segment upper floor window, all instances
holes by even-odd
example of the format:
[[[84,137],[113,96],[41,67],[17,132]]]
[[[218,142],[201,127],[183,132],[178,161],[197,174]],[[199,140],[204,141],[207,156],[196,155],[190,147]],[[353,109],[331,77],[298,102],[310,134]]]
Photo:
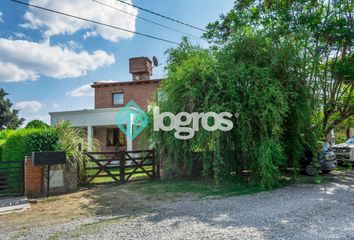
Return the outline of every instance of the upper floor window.
[[[113,93],[113,105],[123,105],[124,103],[124,94],[122,93]]]

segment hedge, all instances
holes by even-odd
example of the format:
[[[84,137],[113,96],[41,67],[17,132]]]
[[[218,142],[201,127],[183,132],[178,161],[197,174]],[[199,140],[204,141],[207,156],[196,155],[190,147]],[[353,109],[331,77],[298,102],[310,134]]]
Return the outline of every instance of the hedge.
[[[0,131],[0,160],[1,162],[2,158],[3,147],[7,139],[11,134],[15,132],[15,130],[6,130],[8,129]]]
[[[2,159],[3,145],[5,144],[6,140],[2,139],[0,139],[0,162]]]
[[[2,148],[2,159],[9,161],[23,161],[25,156],[29,155],[34,151],[56,151],[59,138],[58,130],[51,128],[46,129],[20,129],[12,133],[8,138]]]
[[[6,140],[10,135],[16,131],[17,130],[3,130],[1,131],[0,132],[0,140]]]

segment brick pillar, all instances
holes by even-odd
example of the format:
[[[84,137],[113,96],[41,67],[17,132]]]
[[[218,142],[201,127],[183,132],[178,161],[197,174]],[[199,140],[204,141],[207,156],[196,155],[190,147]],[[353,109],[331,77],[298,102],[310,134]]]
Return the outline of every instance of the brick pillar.
[[[41,195],[41,186],[42,172],[40,167],[39,166],[35,166],[32,164],[32,160],[30,157],[26,157],[25,162],[24,170],[25,188],[25,195],[28,196],[37,196]]]

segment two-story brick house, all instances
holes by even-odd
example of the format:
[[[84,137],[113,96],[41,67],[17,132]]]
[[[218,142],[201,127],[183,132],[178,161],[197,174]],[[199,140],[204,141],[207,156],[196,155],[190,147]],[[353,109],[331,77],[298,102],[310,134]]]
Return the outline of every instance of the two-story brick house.
[[[66,120],[71,122],[74,127],[83,128],[87,131],[88,142],[92,144],[92,138],[97,139],[100,143],[102,151],[112,151],[118,149],[135,150],[139,148],[139,138],[132,141],[126,138],[123,132],[120,131],[116,125],[116,116],[120,108],[124,107],[129,101],[134,101],[144,111],[148,110],[149,103],[155,100],[157,94],[156,93],[160,83],[161,79],[150,79],[152,72],[152,64],[151,60],[145,57],[139,57],[130,59],[130,71],[133,80],[125,82],[112,82],[106,83],[96,82],[91,85],[94,90],[94,109],[90,110],[86,110],[59,112],[54,112],[50,113],[51,119],[51,125],[53,126],[62,121]]]

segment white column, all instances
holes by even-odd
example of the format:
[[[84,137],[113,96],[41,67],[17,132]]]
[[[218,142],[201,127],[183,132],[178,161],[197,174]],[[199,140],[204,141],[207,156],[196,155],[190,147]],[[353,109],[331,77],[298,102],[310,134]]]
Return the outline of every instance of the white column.
[[[127,138],[127,151],[132,151],[133,149],[133,142],[131,138]]]
[[[126,135],[132,136],[133,132],[133,123],[134,117],[132,113],[130,116],[130,121],[126,124],[128,124],[127,127],[128,134]],[[133,149],[133,142],[132,137],[127,137],[127,151],[132,151]]]
[[[87,139],[88,147],[88,151],[93,151],[93,137],[94,139],[93,132],[93,127],[91,126],[87,126]]]

